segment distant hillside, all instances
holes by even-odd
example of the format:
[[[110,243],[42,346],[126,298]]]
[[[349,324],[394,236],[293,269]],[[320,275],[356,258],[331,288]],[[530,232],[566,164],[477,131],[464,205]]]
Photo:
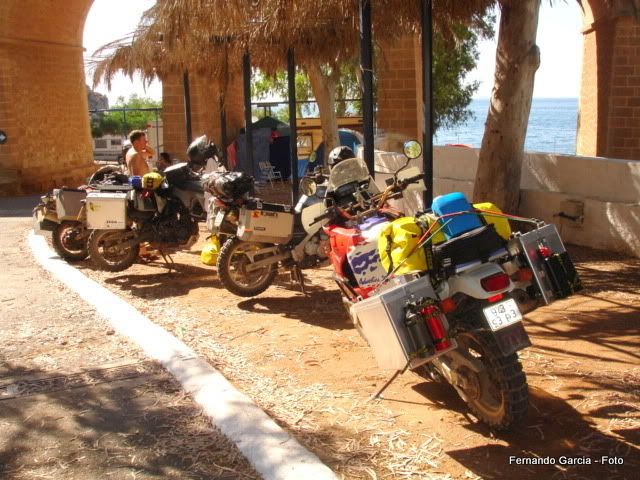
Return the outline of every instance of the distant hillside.
[[[92,91],[89,86],[86,86],[88,99],[89,110],[105,109],[109,109],[109,102],[107,96],[96,92]]]

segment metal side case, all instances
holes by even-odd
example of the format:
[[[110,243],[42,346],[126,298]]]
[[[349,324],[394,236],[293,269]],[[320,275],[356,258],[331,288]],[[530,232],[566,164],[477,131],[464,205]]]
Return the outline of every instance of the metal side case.
[[[400,371],[404,369],[408,362],[411,370],[456,347],[455,341],[450,341],[450,347],[446,350],[438,350],[432,349],[427,356],[417,356],[415,350],[416,346],[409,327],[406,321],[406,309],[408,302],[412,299],[428,298],[437,299],[436,295],[428,279],[423,277],[394,286],[380,294],[362,301],[351,306],[350,312],[352,317],[361,327],[362,333],[371,347],[380,368]],[[443,330],[448,332],[448,325],[443,317]],[[420,317],[420,321],[424,323],[424,319]]]
[[[517,236],[510,241],[509,250],[512,254],[520,254],[525,258],[533,273],[533,277],[543,299],[546,304],[550,304],[559,299],[565,298],[582,289],[582,285],[573,263],[557,231],[555,225],[549,224],[527,233]]]
[[[127,225],[126,218],[126,211],[127,193],[106,193],[102,192],[96,193],[92,192],[87,195],[86,203],[87,205],[87,223],[89,229],[111,230],[120,229],[125,229]]]

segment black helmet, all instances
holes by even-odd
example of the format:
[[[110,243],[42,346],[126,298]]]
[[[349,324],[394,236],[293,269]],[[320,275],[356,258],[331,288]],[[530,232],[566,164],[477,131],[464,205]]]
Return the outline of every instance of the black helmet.
[[[337,164],[343,160],[352,158],[356,157],[353,151],[348,147],[344,146],[339,146],[331,150],[328,156],[328,163],[329,167],[333,167]]]
[[[209,142],[206,135],[202,135],[194,140],[187,149],[187,154],[190,162],[201,165],[205,165],[208,159],[218,155],[218,148],[213,142]]]

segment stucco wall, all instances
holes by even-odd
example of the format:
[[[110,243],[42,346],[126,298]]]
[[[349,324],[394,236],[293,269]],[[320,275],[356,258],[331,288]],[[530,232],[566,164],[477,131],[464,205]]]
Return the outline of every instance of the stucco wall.
[[[595,157],[583,157],[530,152],[526,155],[522,170],[520,215],[538,218],[557,225],[564,241],[568,243],[640,256],[640,161],[620,160]],[[471,198],[478,160],[478,149],[454,147],[434,147],[434,196],[454,191],[461,191]],[[378,151],[376,170],[388,169],[399,160],[393,156]],[[583,219],[575,221],[559,216],[561,212],[573,216],[579,206],[583,207]],[[413,198],[409,201],[411,206],[418,203]]]

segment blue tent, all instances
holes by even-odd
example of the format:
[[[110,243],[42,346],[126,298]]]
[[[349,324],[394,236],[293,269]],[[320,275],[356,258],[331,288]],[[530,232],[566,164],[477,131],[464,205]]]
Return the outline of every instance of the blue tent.
[[[355,153],[361,142],[357,135],[357,132],[347,129],[339,129],[338,133],[341,146],[346,146],[352,149]],[[298,162],[298,175],[301,179],[307,170],[309,162],[309,158],[300,158]],[[323,159],[324,157],[324,143],[322,142],[317,148],[314,153],[316,159]],[[323,162],[321,160],[317,160],[313,163],[313,167],[322,166]]]

